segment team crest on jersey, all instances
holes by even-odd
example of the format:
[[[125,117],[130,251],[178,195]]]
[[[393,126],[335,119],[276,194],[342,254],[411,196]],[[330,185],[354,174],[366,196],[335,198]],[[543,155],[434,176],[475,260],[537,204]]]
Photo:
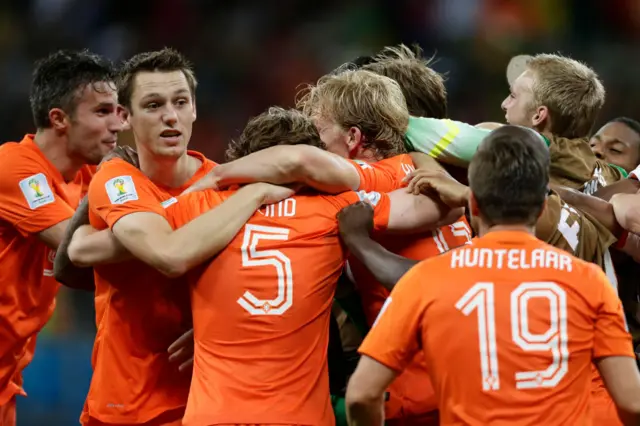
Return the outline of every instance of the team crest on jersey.
[[[380,193],[372,191],[372,192],[359,191],[358,193],[357,193],[360,200],[361,201],[368,202],[374,206],[374,207],[377,206],[378,202],[380,201],[381,197]]]
[[[20,181],[19,184],[21,190],[28,204],[31,209],[36,209],[40,207],[54,202],[55,198],[53,193],[48,183],[46,176],[42,173],[38,173],[38,174],[28,177]]]
[[[105,187],[108,196],[112,204],[122,204],[129,201],[138,200],[137,192],[131,176],[124,175],[113,178],[106,182]]]

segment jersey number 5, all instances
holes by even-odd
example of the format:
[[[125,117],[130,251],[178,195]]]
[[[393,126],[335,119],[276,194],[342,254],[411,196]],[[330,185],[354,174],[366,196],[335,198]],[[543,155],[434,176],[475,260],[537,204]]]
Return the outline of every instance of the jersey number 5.
[[[544,370],[519,372],[515,372],[515,384],[517,389],[548,388],[555,387],[568,371],[568,357],[567,304],[565,291],[554,282],[527,282],[520,284],[510,295],[510,324],[512,341],[524,351],[551,351],[552,363]],[[474,285],[456,304],[456,308],[468,316],[475,310],[478,318],[478,331],[480,354],[480,364],[482,375],[482,386],[484,391],[500,390],[500,384],[495,316],[494,283],[481,282]],[[547,299],[549,306],[549,329],[541,334],[533,334],[529,328],[528,303],[535,298]]]
[[[276,298],[269,300],[258,299],[251,292],[247,291],[236,301],[252,315],[281,315],[292,306],[293,298],[293,282],[291,261],[285,254],[278,250],[259,250],[258,246],[261,240],[275,240],[286,241],[289,237],[289,229],[264,226],[246,224],[241,250],[243,267],[272,266],[276,269],[277,289]]]

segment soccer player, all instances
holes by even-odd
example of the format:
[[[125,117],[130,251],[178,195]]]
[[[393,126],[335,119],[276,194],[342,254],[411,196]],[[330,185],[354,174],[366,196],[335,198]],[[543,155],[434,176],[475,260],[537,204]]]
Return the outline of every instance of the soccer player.
[[[628,173],[632,172],[640,163],[640,124],[635,120],[625,117],[618,117],[608,122],[595,133],[591,138],[589,142],[592,150],[597,158],[622,168]]]
[[[280,201],[272,186],[266,184],[242,189],[218,209],[209,212],[175,233],[165,218],[165,207],[176,201],[173,199],[216,165],[199,153],[186,150],[196,116],[195,99],[196,80],[189,64],[182,55],[170,49],[137,54],[124,64],[118,86],[120,100],[127,113],[127,122],[134,134],[141,170],[118,158],[103,164],[92,180],[84,210],[76,213],[75,219],[83,217],[89,208],[90,227],[84,226],[68,232],[70,259],[80,265],[94,266],[96,289],[95,293],[97,332],[93,355],[94,372],[81,420],[84,425],[123,424],[179,425],[184,414],[191,375],[181,371],[170,362],[167,348],[180,336],[191,328],[191,314],[187,287],[166,278],[180,275],[214,254],[228,243],[250,216],[265,202]],[[109,237],[136,258],[123,263],[107,264],[119,258],[116,250],[111,258],[88,244],[83,234],[92,232],[91,226]],[[277,188],[282,197],[291,195],[290,189]]]
[[[469,176],[471,191],[469,208],[474,222],[478,224],[479,237],[473,244],[425,261],[412,268],[393,290],[375,325],[359,350],[363,356],[347,388],[347,410],[352,425],[382,424],[384,391],[420,348],[424,351],[430,366],[430,374],[439,400],[441,424],[543,424],[547,425],[586,424],[591,423],[590,396],[591,363],[595,362],[618,406],[625,412],[640,413],[640,378],[619,302],[613,288],[599,268],[540,241],[533,236],[533,228],[544,207],[549,179],[549,154],[543,141],[531,130],[511,125],[494,131],[480,146],[470,165]]]
[[[15,425],[15,395],[23,395],[21,372],[33,357],[37,332],[46,324],[53,311],[58,285],[53,278],[51,259],[61,240],[90,172],[84,165],[95,165],[115,147],[118,133],[122,128],[114,82],[115,72],[111,63],[89,52],[58,51],[36,63],[29,99],[37,133],[26,135],[20,143],[8,142],[0,145],[0,297],[3,301],[0,311],[0,424]]]
[[[414,169],[412,160],[404,151],[402,136],[406,130],[408,111],[399,85],[390,78],[364,70],[348,71],[323,76],[299,101],[299,107],[313,119],[330,153],[309,146],[277,147],[266,149],[218,167],[210,173],[218,179],[217,185],[264,180],[275,183],[301,182],[329,192],[359,189],[369,191],[389,192],[403,186],[402,179]],[[432,420],[436,406],[433,395],[413,383],[428,381],[424,360],[418,357],[415,364],[390,390],[388,419],[423,423]],[[461,216],[455,223],[438,229],[401,238],[382,235],[378,236],[383,245],[396,253],[420,260],[436,255],[470,241],[471,233],[465,218]],[[373,323],[390,290],[374,280],[355,258],[349,260],[349,269],[356,283],[369,324]],[[400,66],[413,76],[419,76],[423,82],[434,80],[433,72],[420,60],[408,56]],[[238,159],[239,154],[227,155],[230,160]],[[440,168],[432,159],[428,166]],[[439,105],[439,101],[433,101],[433,109]],[[249,146],[243,145],[245,154]],[[349,162],[344,157],[356,160]]]
[[[192,287],[192,305],[196,346],[192,384],[184,425],[219,424],[299,424],[332,425],[334,420],[330,402],[326,361],[328,322],[336,282],[342,270],[346,255],[339,240],[335,215],[343,207],[364,198],[375,206],[377,228],[398,231],[428,229],[459,217],[460,211],[443,211],[437,203],[426,197],[418,198],[402,190],[387,194],[346,192],[332,197],[304,192],[258,211],[234,240],[208,264]],[[271,108],[268,112],[251,120],[232,149],[246,154],[273,144],[297,145],[305,143],[322,144],[317,130],[312,121],[300,112]],[[175,227],[181,226],[226,199],[229,192],[197,191],[180,197],[177,202],[167,208],[167,215]]]

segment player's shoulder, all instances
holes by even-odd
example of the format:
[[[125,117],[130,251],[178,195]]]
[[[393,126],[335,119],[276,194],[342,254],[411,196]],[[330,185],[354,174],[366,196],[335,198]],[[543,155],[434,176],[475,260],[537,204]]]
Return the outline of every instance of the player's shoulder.
[[[215,162],[206,157],[206,156],[198,151],[190,150],[188,150],[187,153],[188,155],[197,159],[202,163],[201,170],[199,170],[205,173],[206,173],[219,164]]]
[[[37,148],[33,144],[29,134],[20,142],[6,142],[0,145],[0,162],[3,166],[8,165],[13,167],[21,165],[27,165],[31,164],[36,165],[43,163],[43,156],[37,152]],[[1,173],[5,167],[0,169]]]

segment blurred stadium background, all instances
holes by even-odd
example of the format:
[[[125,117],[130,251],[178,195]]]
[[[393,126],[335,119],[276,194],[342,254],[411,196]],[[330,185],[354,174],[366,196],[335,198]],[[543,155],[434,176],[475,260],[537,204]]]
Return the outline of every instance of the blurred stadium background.
[[[19,139],[33,128],[27,99],[33,60],[58,48],[86,48],[119,61],[137,52],[170,46],[179,49],[193,61],[200,85],[197,93],[198,115],[191,147],[221,162],[227,141],[238,135],[247,119],[274,104],[291,106],[299,84],[312,81],[340,64],[361,55],[374,53],[384,45],[418,42],[428,55],[437,54],[436,70],[448,73],[449,117],[470,122],[504,120],[500,104],[508,92],[504,71],[510,57],[518,53],[559,52],[590,63],[599,73],[607,90],[607,100],[599,124],[619,115],[640,119],[640,105],[633,95],[639,93],[640,0],[351,0],[314,2],[298,0],[225,1],[203,0],[4,0],[0,2],[0,82],[2,89],[0,120],[3,141]],[[94,330],[92,294],[61,290],[55,317],[40,336],[36,356],[24,377],[29,398],[19,398],[19,425],[76,425],[91,375],[90,359]]]

